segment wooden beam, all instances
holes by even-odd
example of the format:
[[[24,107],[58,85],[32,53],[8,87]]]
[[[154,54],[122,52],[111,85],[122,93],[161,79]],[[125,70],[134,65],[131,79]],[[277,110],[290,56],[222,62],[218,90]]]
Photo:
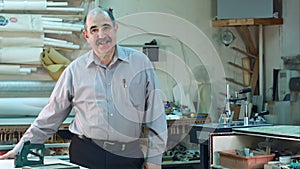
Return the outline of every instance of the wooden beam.
[[[259,60],[256,60],[254,64],[253,72],[254,70],[254,72],[251,77],[250,85],[252,88],[252,94],[255,94],[256,89],[259,76]]]
[[[247,50],[249,51],[249,53],[253,54],[257,54],[257,48],[255,44],[249,29],[248,26],[241,26],[241,28],[243,35],[245,39],[245,44],[247,48],[248,46]]]
[[[240,69],[244,71],[248,71],[247,72],[252,74],[254,72],[252,70],[245,68],[239,65],[232,62],[228,62],[228,64]]]
[[[234,83],[243,87],[246,87],[249,86],[242,83],[238,82],[231,78],[224,78],[228,81]]]
[[[259,57],[259,56],[252,54],[243,50],[236,47],[231,47],[232,49],[241,53],[248,56],[249,57],[250,57],[254,59],[258,59]]]
[[[245,71],[243,71],[243,81],[245,85],[249,86],[251,81],[251,74],[249,72]],[[243,59],[242,57],[242,64],[244,68],[251,70],[250,59],[248,57],[244,57]]]
[[[281,18],[244,18],[240,19],[232,19],[216,20],[212,20],[211,23],[212,27],[223,27],[236,26],[240,26],[244,25],[245,26],[262,25],[266,26],[267,25],[279,25],[283,24],[283,19]]]

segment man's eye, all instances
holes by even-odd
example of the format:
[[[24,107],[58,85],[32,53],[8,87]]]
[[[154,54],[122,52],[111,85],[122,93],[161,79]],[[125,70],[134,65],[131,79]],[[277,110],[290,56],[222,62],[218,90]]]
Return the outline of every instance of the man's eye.
[[[104,31],[110,30],[111,27],[109,26],[105,26],[101,29]]]
[[[95,33],[98,32],[98,29],[93,29],[92,28],[91,33]]]

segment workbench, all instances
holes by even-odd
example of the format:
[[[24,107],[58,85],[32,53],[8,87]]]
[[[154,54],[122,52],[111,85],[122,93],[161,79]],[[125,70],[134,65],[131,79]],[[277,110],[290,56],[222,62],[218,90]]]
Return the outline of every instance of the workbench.
[[[14,166],[14,161],[13,159],[10,159],[6,160],[0,160],[0,164],[1,168],[6,169],[12,169],[16,168]],[[54,158],[45,158],[44,160],[44,164],[53,164],[58,163],[70,165],[76,165],[65,161]],[[81,168],[79,169],[87,169],[84,167],[78,166]]]

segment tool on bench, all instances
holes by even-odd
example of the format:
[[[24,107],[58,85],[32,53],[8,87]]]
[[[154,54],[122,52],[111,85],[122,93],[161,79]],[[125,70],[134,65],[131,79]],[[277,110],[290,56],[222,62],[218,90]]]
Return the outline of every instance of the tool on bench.
[[[29,142],[31,141],[25,141],[19,151],[15,156],[14,163],[16,168],[26,166],[30,166],[44,164],[44,144],[33,144]]]

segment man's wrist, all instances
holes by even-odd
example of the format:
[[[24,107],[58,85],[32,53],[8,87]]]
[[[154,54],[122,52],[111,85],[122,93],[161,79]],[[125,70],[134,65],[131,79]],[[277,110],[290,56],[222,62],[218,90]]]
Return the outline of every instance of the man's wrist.
[[[154,156],[151,156],[146,158],[145,161],[148,162],[160,165],[162,164],[162,154]]]

